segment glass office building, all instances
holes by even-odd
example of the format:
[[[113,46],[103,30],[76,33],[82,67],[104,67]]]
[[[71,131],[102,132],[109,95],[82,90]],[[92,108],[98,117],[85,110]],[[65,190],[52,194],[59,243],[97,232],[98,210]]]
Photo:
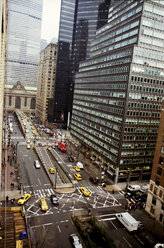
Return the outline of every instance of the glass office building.
[[[58,51],[57,67],[55,84],[54,99],[54,116],[52,121],[62,124],[64,126],[69,126],[69,120],[71,115],[74,87],[74,77],[75,73],[78,69],[79,65],[79,61],[84,60],[89,57],[89,53],[91,41],[94,37],[97,29],[98,21],[102,22],[102,18],[99,14],[99,10],[106,12],[108,12],[109,5],[110,1],[104,6],[100,8],[100,4],[107,1],[101,0],[62,0],[61,5],[61,11],[59,32]],[[107,15],[102,17],[107,20]]]
[[[7,25],[7,36],[6,59],[6,76],[5,83],[14,85],[17,81],[21,81],[22,85],[36,86],[37,82],[38,65],[39,61],[40,45],[41,26],[42,10],[42,0],[32,0],[28,1],[24,0],[8,0],[7,3],[8,18]]]
[[[72,117],[71,126],[71,133],[79,140],[95,152],[97,158],[101,156],[103,163],[102,168],[112,180],[119,181],[148,179],[150,175],[153,160],[160,115],[161,111],[161,106],[164,90],[164,55],[163,51],[164,37],[163,21],[164,13],[164,5],[156,1],[123,1],[125,0],[117,2],[110,6],[107,24],[97,30],[95,38],[91,43],[90,58],[80,63],[78,72],[75,77],[75,85]]]

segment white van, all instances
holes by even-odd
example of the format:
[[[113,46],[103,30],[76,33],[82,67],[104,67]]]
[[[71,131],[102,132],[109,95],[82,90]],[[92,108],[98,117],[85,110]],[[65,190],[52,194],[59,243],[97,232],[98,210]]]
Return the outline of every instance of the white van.
[[[140,221],[138,221],[131,216],[128,212],[126,212],[122,213],[116,214],[116,218],[125,226],[127,230],[131,232],[136,231],[138,230],[140,223]]]
[[[40,168],[40,164],[38,160],[35,160],[34,163],[35,168],[38,169]]]
[[[130,192],[134,192],[139,191],[141,187],[138,185],[129,185],[127,188],[128,191]]]

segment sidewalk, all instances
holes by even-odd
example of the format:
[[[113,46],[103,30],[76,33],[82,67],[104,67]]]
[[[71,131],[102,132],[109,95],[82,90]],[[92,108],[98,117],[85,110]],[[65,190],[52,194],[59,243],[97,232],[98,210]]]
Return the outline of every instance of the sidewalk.
[[[20,196],[21,192],[20,188],[18,191],[18,185],[20,177],[19,179],[18,176],[18,170],[16,160],[15,148],[14,146],[10,146],[3,150],[2,155],[2,162],[3,160],[2,167],[1,189],[0,196],[0,201],[2,202],[1,205],[4,205],[4,201],[6,201],[6,202],[7,206],[13,206],[11,199],[15,199],[15,202]],[[8,195],[8,201],[5,200]]]

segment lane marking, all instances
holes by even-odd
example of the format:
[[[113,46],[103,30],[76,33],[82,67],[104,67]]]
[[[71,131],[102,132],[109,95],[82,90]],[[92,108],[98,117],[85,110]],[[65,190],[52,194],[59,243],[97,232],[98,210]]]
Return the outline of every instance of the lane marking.
[[[58,224],[57,226],[60,233],[61,231],[61,230]]]
[[[116,230],[118,229],[115,225],[111,220],[109,220],[112,225],[113,225]]]
[[[123,235],[123,238],[127,244],[131,247],[132,247],[129,243]]]
[[[38,179],[40,186],[41,184],[41,182],[39,178]]]
[[[109,221],[107,220],[111,221],[109,220],[115,220],[117,218],[115,217],[111,218],[101,219],[98,221]]]

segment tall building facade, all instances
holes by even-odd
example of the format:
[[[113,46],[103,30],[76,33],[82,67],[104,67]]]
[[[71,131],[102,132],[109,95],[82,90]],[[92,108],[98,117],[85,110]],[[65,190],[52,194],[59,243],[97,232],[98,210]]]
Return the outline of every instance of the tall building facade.
[[[6,74],[5,83],[14,85],[17,81],[21,81],[23,85],[36,86],[37,82],[38,65],[39,61],[40,45],[41,24],[42,12],[42,0],[30,0],[32,1],[21,0],[17,1],[13,0],[7,0],[8,5],[7,8],[8,13],[7,34],[6,60]]]
[[[164,3],[160,1],[123,1],[114,1],[109,10],[108,23],[104,26],[97,30],[95,38],[91,43],[90,58],[85,61],[80,63],[78,72],[75,77],[75,85],[72,120],[71,124],[72,134],[83,143],[95,151],[97,156],[102,156],[104,161],[102,168],[112,180],[117,181],[149,179],[150,175],[154,153],[164,90],[164,55],[163,51],[164,41],[163,16],[164,16]]]
[[[158,132],[158,136],[156,144],[156,148],[154,158],[152,171],[150,183],[150,187],[148,193],[147,201],[146,206],[146,211],[154,217],[158,221],[163,225],[164,225],[164,102],[163,100],[161,115],[159,128]]]
[[[56,71],[57,50],[58,46],[55,44],[49,43],[46,47],[40,54],[39,70],[38,81],[37,91],[36,106],[36,110],[35,114],[44,124],[47,120],[47,114],[51,115],[53,114],[51,109],[52,105],[52,101],[54,93],[54,82]],[[49,109],[49,114],[48,112]]]
[[[64,124],[62,126],[69,126],[69,122],[72,109],[73,96],[74,86],[74,76],[79,66],[79,62],[89,57],[90,44],[95,34],[98,23],[98,18],[102,23],[102,19],[98,17],[99,9],[100,4],[104,2],[104,0],[61,0],[61,11],[59,32],[58,49],[57,70],[56,75],[54,97],[54,112],[53,121]],[[107,5],[106,3],[106,8],[109,8],[109,0]]]
[[[2,155],[2,143],[3,125],[3,115],[4,97],[4,93],[5,75],[5,57],[6,41],[6,37],[7,19],[7,0],[3,0],[1,1],[0,2],[0,190],[1,188],[1,173]]]

